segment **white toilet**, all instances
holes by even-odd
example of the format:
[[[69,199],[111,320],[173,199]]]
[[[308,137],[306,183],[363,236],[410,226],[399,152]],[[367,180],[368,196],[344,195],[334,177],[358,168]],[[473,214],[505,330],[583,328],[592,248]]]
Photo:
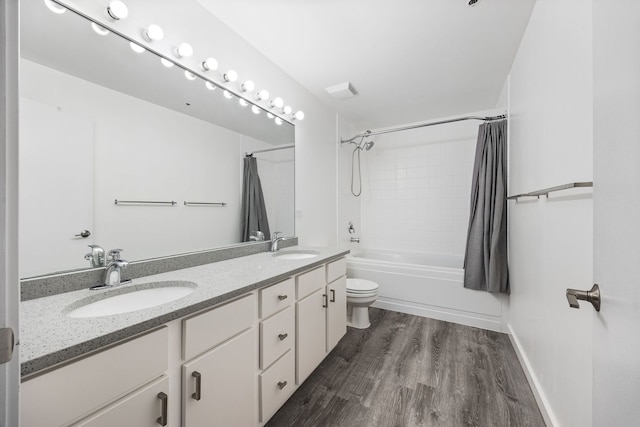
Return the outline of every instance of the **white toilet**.
[[[347,325],[359,329],[367,329],[370,325],[368,307],[376,300],[378,293],[378,284],[370,280],[361,279],[347,278],[346,282],[347,306]]]

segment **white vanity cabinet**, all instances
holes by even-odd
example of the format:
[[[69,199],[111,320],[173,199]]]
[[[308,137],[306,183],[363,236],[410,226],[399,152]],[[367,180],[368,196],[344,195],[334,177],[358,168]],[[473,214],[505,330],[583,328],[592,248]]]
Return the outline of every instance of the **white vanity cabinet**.
[[[342,258],[326,265],[326,275],[327,279],[326,294],[328,295],[326,325],[326,352],[329,353],[346,333],[347,329],[346,322],[347,314],[346,291],[346,259]]]

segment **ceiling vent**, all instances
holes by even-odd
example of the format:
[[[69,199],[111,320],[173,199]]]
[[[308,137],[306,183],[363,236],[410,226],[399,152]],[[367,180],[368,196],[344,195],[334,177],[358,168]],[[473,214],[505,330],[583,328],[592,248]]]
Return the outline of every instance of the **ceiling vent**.
[[[330,95],[336,99],[342,100],[350,98],[356,96],[357,92],[349,81],[332,86],[328,87],[325,89]]]

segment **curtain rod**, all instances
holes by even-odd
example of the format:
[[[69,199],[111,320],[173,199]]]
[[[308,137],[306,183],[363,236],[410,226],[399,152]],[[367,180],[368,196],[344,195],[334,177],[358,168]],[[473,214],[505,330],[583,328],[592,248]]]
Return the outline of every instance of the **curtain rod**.
[[[383,134],[431,126],[468,120],[492,121],[496,120],[505,119],[507,115],[503,114],[502,115],[492,116],[468,116],[436,121],[401,127],[377,131],[373,131],[368,130],[365,132],[358,134],[351,138],[346,140],[342,139],[340,140],[340,144],[349,143],[358,138]]]
[[[256,150],[250,153],[245,152],[246,157],[247,156],[251,156],[254,154],[267,152],[286,149],[293,148],[295,148],[295,144],[291,144],[291,145],[282,146],[274,148],[258,150]]]

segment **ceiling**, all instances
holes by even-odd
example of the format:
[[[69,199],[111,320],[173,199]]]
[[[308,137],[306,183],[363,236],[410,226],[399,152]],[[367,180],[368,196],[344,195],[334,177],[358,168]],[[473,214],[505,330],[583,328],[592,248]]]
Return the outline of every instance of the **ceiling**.
[[[463,0],[196,0],[323,102],[343,115],[358,129],[377,128],[409,123],[494,108],[516,53],[534,4],[536,0],[480,0],[472,8]],[[358,94],[346,100],[335,100],[324,88],[350,81]]]

